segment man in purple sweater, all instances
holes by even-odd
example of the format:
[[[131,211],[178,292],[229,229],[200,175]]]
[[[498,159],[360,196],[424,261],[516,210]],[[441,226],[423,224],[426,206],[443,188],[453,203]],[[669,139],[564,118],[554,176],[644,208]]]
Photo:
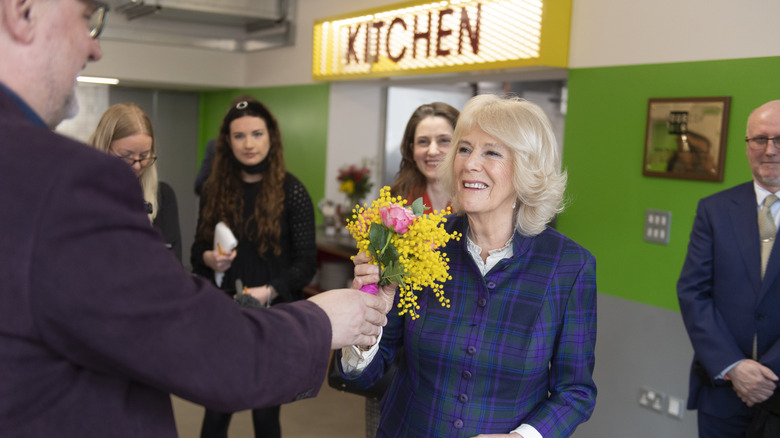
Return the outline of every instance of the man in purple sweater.
[[[124,162],[51,132],[61,120],[77,112],[73,83],[87,62],[99,60],[102,55],[98,39],[107,7],[99,2],[84,0],[0,0],[0,202],[0,245],[5,255],[0,266],[0,437],[176,437],[169,393],[217,410],[232,411],[281,404],[316,395],[326,374],[329,350],[347,345],[374,343],[387,313],[377,298],[354,290],[330,291],[308,300],[266,309],[242,310],[224,294],[184,271],[147,219],[139,183]]]

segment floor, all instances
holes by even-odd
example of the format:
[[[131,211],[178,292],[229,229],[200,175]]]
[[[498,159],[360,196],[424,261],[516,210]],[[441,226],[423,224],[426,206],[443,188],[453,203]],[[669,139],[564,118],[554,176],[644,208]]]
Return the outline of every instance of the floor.
[[[351,394],[343,393],[331,388],[325,382],[317,398],[303,400],[282,406],[281,411],[281,419],[283,438],[365,438],[365,398]],[[203,411],[202,407],[174,396],[172,398],[177,429],[180,438],[195,438],[199,437]],[[250,411],[234,414],[228,434],[228,438],[254,438]]]

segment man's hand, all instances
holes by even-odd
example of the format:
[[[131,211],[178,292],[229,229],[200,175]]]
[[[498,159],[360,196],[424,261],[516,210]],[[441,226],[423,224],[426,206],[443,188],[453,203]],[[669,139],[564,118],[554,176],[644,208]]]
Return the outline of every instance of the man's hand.
[[[766,400],[772,395],[775,390],[778,377],[771,369],[751,359],[747,359],[740,362],[729,371],[727,375],[733,384],[733,387],[740,399],[750,407]]]
[[[321,307],[329,317],[332,330],[332,340],[331,349],[338,349],[352,345],[372,345],[376,343],[380,330],[387,322],[384,301],[378,297],[353,289],[337,289],[323,292],[308,299]]]
[[[353,262],[355,265],[354,274],[355,274],[352,285],[353,289],[359,289],[365,285],[378,283],[380,278],[380,272],[378,266],[368,263],[370,259],[366,253],[360,253],[354,257]],[[395,284],[380,286],[376,296],[383,300],[385,307],[384,315],[389,313],[392,309],[396,288]]]

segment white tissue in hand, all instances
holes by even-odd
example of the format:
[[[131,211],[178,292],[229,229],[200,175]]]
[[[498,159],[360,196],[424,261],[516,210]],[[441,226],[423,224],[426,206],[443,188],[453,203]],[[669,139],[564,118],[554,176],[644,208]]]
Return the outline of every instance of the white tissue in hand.
[[[225,254],[230,252],[236,248],[238,243],[233,233],[225,223],[220,221],[215,227],[214,238],[214,245],[213,249],[220,254]],[[215,273],[215,281],[217,286],[221,286],[222,280],[224,276],[224,273]]]

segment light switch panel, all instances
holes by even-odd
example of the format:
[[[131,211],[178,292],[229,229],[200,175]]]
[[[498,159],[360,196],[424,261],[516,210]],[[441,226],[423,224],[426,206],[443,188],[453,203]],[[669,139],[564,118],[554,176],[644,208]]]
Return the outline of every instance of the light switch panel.
[[[671,221],[671,212],[651,209],[647,209],[646,214],[644,234],[644,240],[648,242],[668,245],[669,241]]]

